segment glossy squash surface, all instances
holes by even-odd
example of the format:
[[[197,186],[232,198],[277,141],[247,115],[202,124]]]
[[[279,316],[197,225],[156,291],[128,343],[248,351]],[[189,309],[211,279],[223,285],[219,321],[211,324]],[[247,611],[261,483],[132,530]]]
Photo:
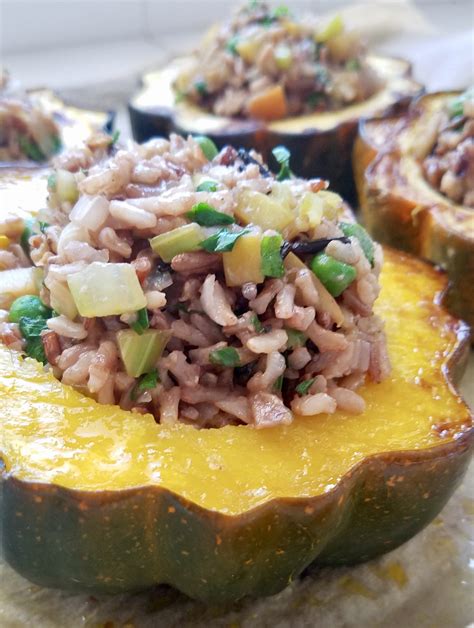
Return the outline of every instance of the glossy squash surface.
[[[182,424],[172,428],[157,425],[151,416],[135,415],[112,406],[102,406],[61,384],[36,363],[0,347],[0,450],[4,463],[2,490],[3,548],[8,561],[29,579],[45,585],[80,590],[116,592],[143,588],[158,582],[169,583],[195,598],[210,602],[235,600],[247,595],[269,595],[282,589],[310,563],[337,564],[364,560],[396,547],[423,527],[438,513],[462,477],[472,450],[473,433],[470,413],[450,381],[461,370],[467,347],[467,328],[444,311],[438,301],[445,282],[438,271],[403,254],[387,251],[382,293],[377,308],[386,321],[393,375],[381,384],[367,384],[362,391],[368,409],[362,416],[336,415],[298,418],[288,427],[259,431],[243,426],[199,431]]]

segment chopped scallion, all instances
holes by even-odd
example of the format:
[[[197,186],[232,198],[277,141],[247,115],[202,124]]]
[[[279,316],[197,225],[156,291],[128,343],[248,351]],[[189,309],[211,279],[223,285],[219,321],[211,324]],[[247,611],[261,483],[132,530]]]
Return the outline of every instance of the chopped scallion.
[[[309,390],[313,384],[315,380],[315,378],[310,378],[310,379],[302,381],[297,385],[296,390],[297,393],[302,396],[308,393]]]
[[[186,216],[191,220],[202,226],[210,226],[225,225],[234,223],[235,219],[230,215],[220,212],[207,203],[201,202],[192,207],[191,211],[187,212]]]
[[[209,358],[211,363],[215,365],[226,367],[236,367],[240,365],[240,360],[239,355],[236,349],[232,347],[225,347],[223,348],[214,350],[209,353]]]

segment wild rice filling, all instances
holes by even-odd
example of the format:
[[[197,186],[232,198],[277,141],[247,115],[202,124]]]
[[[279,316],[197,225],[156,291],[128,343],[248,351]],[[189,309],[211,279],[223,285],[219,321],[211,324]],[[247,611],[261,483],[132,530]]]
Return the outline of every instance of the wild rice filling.
[[[45,161],[58,152],[61,142],[59,130],[53,118],[45,112],[28,97],[19,98],[0,94],[0,161],[17,161],[22,160]]]
[[[380,82],[366,61],[365,48],[357,32],[346,30],[339,15],[328,23],[322,23],[311,16],[296,18],[285,5],[271,9],[265,2],[253,1],[243,6],[228,22],[219,27],[211,29],[195,53],[193,63],[182,72],[175,84],[179,100],[185,98],[218,115],[267,119],[274,119],[318,111],[335,110],[366,99],[380,87]]]
[[[41,211],[34,223],[26,226],[13,215],[1,221],[0,286],[0,341],[48,364],[59,379],[106,404],[116,404],[139,413],[151,412],[161,423],[187,422],[198,427],[219,427],[229,424],[250,424],[258,428],[291,423],[293,416],[335,412],[362,413],[366,404],[356,391],[367,378],[379,382],[390,372],[382,320],[373,312],[382,260],[382,250],[356,222],[339,196],[327,190],[327,182],[318,179],[302,180],[291,175],[288,152],[282,146],[275,150],[282,169],[274,176],[256,153],[227,147],[219,152],[208,138],[184,138],[174,135],[169,140],[157,139],[120,148],[105,136],[97,136],[86,147],[60,156],[49,180],[49,207]],[[31,285],[41,285],[38,296],[24,287],[28,277]]]
[[[442,111],[435,130],[434,145],[429,155],[424,159],[423,168],[426,178],[435,188],[452,201],[467,207],[474,208],[474,87],[449,102],[445,111]]]

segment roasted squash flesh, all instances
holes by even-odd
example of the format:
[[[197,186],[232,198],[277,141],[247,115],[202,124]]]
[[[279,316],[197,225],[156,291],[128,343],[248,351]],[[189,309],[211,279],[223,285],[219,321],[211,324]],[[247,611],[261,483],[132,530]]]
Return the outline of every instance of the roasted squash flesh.
[[[356,185],[364,221],[368,229],[377,240],[413,253],[440,265],[447,270],[451,283],[446,302],[455,315],[462,317],[470,324],[474,324],[474,294],[472,287],[474,280],[474,211],[453,202],[436,190],[425,180],[420,161],[432,150],[429,139],[432,135],[430,128],[438,113],[457,93],[449,92],[425,95],[414,104],[410,113],[406,116],[361,122],[354,149],[353,162]]]
[[[32,360],[23,360],[4,347],[0,348],[0,413],[2,425],[0,447],[7,471],[22,480],[47,482],[79,491],[118,490],[150,485],[166,488],[207,509],[237,515],[275,498],[288,497],[298,498],[319,496],[334,487],[351,468],[368,456],[381,452],[430,448],[443,443],[435,426],[448,423],[456,433],[462,433],[469,424],[469,411],[453,393],[441,372],[446,356],[454,350],[458,341],[456,324],[432,302],[432,296],[440,289],[437,273],[413,263],[388,252],[383,278],[383,294],[377,308],[386,321],[393,371],[391,378],[380,384],[368,383],[362,391],[368,409],[363,416],[348,416],[339,412],[332,416],[298,419],[288,428],[260,431],[239,427],[198,431],[182,424],[173,429],[156,424],[151,416],[135,415],[117,408],[100,405],[58,382]]]

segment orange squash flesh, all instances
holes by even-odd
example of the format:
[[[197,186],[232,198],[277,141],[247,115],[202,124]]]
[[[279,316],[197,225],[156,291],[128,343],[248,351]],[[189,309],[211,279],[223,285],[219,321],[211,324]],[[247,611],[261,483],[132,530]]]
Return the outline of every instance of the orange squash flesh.
[[[473,431],[469,410],[455,392],[450,379],[462,366],[467,347],[467,328],[447,314],[438,302],[445,281],[438,271],[403,254],[387,251],[382,279],[383,289],[377,308],[386,321],[393,375],[381,384],[367,383],[362,390],[368,409],[362,416],[336,415],[300,418],[287,427],[258,431],[244,426],[198,431],[184,424],[171,428],[155,424],[151,416],[135,415],[112,406],[101,406],[56,381],[36,363],[0,347],[0,450],[5,466],[3,474],[3,547],[7,560],[27,577],[46,586],[95,591],[125,591],[166,582],[194,597],[210,602],[232,601],[247,595],[268,595],[280,590],[310,563],[335,564],[364,560],[397,546],[418,531],[437,514],[461,479],[472,451]]]
[[[248,108],[252,117],[262,120],[277,120],[286,116],[288,111],[285,93],[281,85],[277,85],[260,94],[255,95],[249,102]]]

